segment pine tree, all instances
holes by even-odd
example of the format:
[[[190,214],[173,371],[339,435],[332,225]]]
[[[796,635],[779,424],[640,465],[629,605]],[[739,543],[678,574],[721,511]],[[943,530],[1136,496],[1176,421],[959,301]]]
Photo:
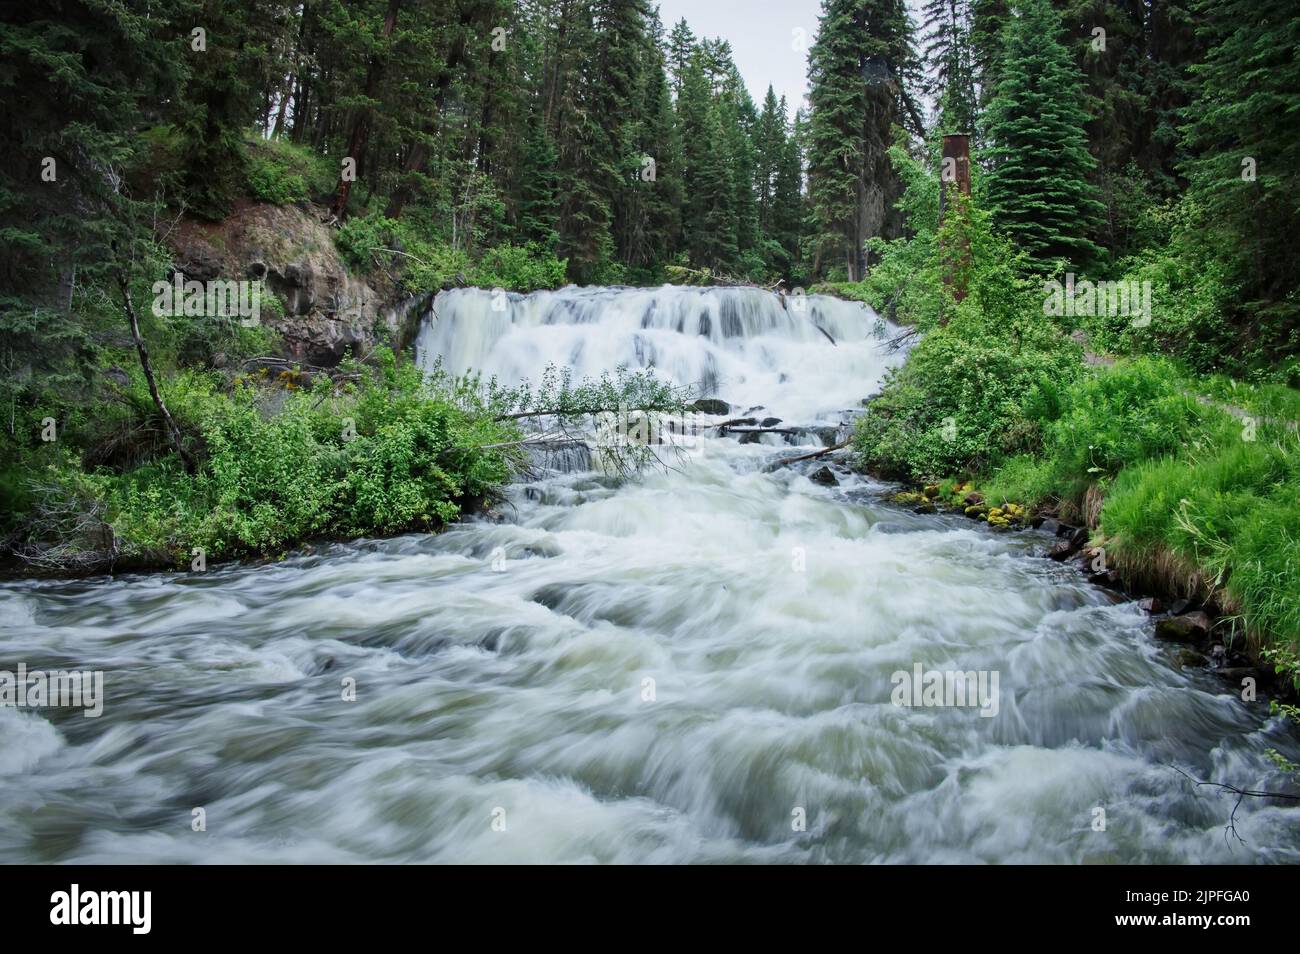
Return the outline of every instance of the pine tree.
[[[668,69],[671,76],[674,97],[680,96],[685,75],[696,49],[696,38],[685,18],[681,18],[673,28],[669,37],[666,57]]]
[[[976,103],[975,75],[972,61],[970,0],[928,0],[924,9],[922,28],[927,34],[923,54],[929,75],[925,91],[938,102],[938,129],[943,134],[962,132],[975,135]]]
[[[1001,79],[989,106],[984,128],[990,144],[989,204],[995,220],[1036,260],[1045,264],[1060,257],[1081,265],[1101,252],[1088,237],[1104,209],[1087,177],[1096,165],[1087,148],[1084,126],[1089,117],[1081,105],[1081,79],[1066,47],[1060,41],[1060,20],[1045,0],[1024,0],[1017,14],[1008,22],[1003,35],[1005,52],[1000,63]]]
[[[558,151],[538,114],[529,125],[530,132],[523,151],[520,180],[518,224],[519,237],[525,242],[538,242],[553,250],[558,243],[557,220],[557,177]]]
[[[734,207],[735,190],[725,151],[725,139],[720,104],[711,94],[703,56],[698,50],[688,63],[682,79],[682,89],[677,102],[677,116],[682,142],[685,195],[682,217],[683,238],[692,265],[726,271],[733,267],[738,256]]]
[[[865,274],[865,239],[885,233],[894,202],[902,187],[887,157],[894,125],[903,122],[905,113],[911,112],[906,86],[916,69],[912,45],[912,26],[903,0],[823,0],[823,11],[809,61],[811,120],[809,135],[809,186],[819,233],[819,245],[829,248],[850,281],[857,281]]]
[[[663,47],[663,27],[656,11],[650,22],[650,46],[645,50],[646,61],[643,71],[643,86],[640,92],[644,136],[637,144],[637,151],[653,161],[653,179],[648,179],[644,158],[633,186],[641,192],[644,220],[644,248],[641,255],[628,263],[641,268],[650,268],[671,260],[676,250],[680,236],[683,194],[681,145],[675,118]]]
[[[560,147],[557,175],[557,254],[568,260],[569,275],[574,282],[591,283],[613,256],[614,245],[610,230],[609,180],[616,174],[610,167],[609,134],[599,109],[601,101],[596,68],[598,40],[589,4],[575,1],[565,12],[565,49],[561,56],[564,74],[556,108],[556,141]]]
[[[1186,144],[1198,153],[1185,167],[1192,181],[1191,195],[1205,211],[1205,220],[1222,229],[1228,241],[1225,258],[1241,260],[1247,298],[1272,302],[1290,298],[1286,307],[1270,306],[1294,337],[1300,324],[1300,308],[1294,304],[1295,289],[1300,283],[1300,258],[1295,237],[1300,233],[1300,193],[1295,186],[1295,172],[1300,162],[1300,137],[1296,136],[1297,92],[1300,88],[1300,9],[1285,0],[1221,0],[1217,3],[1199,3],[1195,11],[1202,17],[1200,31],[1210,49],[1204,62],[1191,68],[1198,86],[1193,104],[1187,109]]]
[[[775,209],[775,192],[776,180],[785,146],[785,130],[786,118],[775,95],[773,87],[769,84],[756,125],[754,138],[756,158],[755,173],[755,185],[759,231],[766,236],[772,232]]]

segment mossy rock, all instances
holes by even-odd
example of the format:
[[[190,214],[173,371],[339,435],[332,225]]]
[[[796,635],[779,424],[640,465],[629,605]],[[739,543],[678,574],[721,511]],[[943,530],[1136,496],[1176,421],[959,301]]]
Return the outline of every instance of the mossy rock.
[[[902,505],[909,505],[926,504],[930,503],[929,499],[922,494],[910,491],[904,491],[896,494],[891,498],[894,503]]]

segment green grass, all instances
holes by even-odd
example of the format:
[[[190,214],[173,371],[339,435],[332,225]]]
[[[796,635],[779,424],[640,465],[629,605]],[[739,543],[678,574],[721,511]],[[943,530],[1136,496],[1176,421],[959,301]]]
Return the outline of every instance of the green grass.
[[[972,477],[990,502],[1014,501],[1038,507],[1079,506],[1087,489],[1096,486],[1105,495],[1098,530],[1111,553],[1133,564],[1168,554],[1199,571],[1237,621],[1264,645],[1300,645],[1300,445],[1295,424],[1300,418],[1300,392],[1276,384],[1256,385],[1194,375],[1168,359],[1140,358],[1086,371],[1045,401],[1040,387],[970,388],[965,364],[985,349],[973,347],[964,361],[946,345],[905,368],[859,423],[859,449],[869,464],[886,463],[907,480],[931,480],[938,465]],[[986,428],[984,444],[975,450],[957,440],[949,442],[948,457],[934,456],[932,431],[918,425],[921,412],[913,413],[911,429],[897,427],[899,408],[914,406],[932,417],[946,412]],[[998,436],[1016,430],[1035,437],[1010,450]],[[1015,381],[1011,368],[997,365],[1006,385]]]

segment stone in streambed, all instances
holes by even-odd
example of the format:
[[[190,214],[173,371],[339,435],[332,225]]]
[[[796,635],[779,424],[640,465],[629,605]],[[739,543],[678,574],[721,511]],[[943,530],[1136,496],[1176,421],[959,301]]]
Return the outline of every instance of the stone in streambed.
[[[1204,611],[1196,611],[1161,620],[1156,624],[1156,637],[1163,639],[1181,642],[1200,642],[1207,637],[1213,625],[1211,618]]]
[[[701,398],[688,405],[689,409],[702,413],[713,415],[724,415],[730,413],[731,408],[727,402],[714,398]]]
[[[809,476],[809,479],[816,483],[828,486],[837,486],[839,482],[828,466],[823,465]]]
[[[1066,539],[1058,542],[1050,549],[1047,555],[1051,559],[1062,562],[1075,555],[1082,547],[1082,543],[1077,543],[1071,539]]]

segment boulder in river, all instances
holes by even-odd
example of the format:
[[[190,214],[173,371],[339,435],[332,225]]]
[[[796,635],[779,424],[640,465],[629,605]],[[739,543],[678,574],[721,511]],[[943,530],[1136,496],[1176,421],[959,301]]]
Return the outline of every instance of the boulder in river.
[[[1158,621],[1156,628],[1156,637],[1168,640],[1193,643],[1202,641],[1207,638],[1213,624],[1209,615],[1202,611],[1194,611]]]
[[[824,465],[809,475],[809,479],[816,483],[828,486],[837,486],[839,482],[828,466]]]
[[[702,398],[694,401],[688,405],[688,409],[701,413],[713,415],[724,415],[730,413],[731,408],[727,402],[714,398]]]
[[[1072,539],[1068,538],[1059,541],[1049,550],[1048,555],[1051,559],[1062,562],[1068,559],[1077,553],[1082,547],[1082,543],[1077,543]]]

